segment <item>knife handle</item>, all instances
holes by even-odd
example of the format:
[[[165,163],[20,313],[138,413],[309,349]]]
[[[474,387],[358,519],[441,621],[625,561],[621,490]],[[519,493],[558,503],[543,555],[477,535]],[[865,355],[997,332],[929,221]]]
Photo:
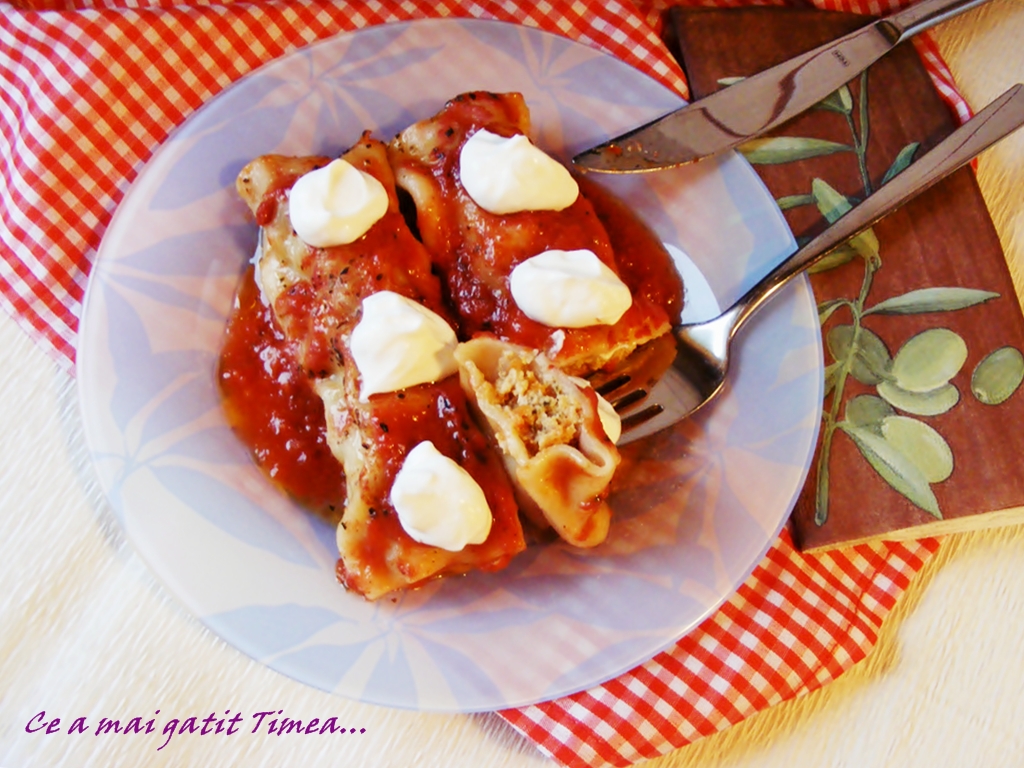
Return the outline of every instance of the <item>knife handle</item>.
[[[1024,124],[1024,85],[1017,84],[1005,92],[927,153],[777,266],[745,294],[729,311],[738,310],[733,329],[739,327],[753,312],[793,278],[811,266],[832,250],[875,223],[881,218],[970,161],[979,153]]]
[[[883,23],[891,25],[896,33],[894,42],[902,41],[967,10],[988,1],[989,0],[921,0],[908,8],[886,18]]]

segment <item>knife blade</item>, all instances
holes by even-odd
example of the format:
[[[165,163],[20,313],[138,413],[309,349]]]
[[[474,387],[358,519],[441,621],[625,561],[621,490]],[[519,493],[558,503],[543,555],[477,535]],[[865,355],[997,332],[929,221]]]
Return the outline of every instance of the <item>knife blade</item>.
[[[841,38],[736,83],[682,108],[576,155],[572,161],[579,170],[611,173],[634,173],[674,167],[729,150],[777,126],[811,107],[854,78],[898,44],[926,29],[989,0],[924,0],[904,10],[876,21]]]

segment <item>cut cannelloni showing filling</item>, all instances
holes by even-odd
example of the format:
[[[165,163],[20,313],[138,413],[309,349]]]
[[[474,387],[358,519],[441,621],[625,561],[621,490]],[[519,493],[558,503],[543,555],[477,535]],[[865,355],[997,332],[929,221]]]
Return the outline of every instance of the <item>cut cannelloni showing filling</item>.
[[[552,528],[564,541],[579,547],[592,547],[602,542],[608,534],[611,512],[605,496],[620,458],[611,436],[617,419],[613,412],[602,417],[598,396],[588,384],[557,369],[541,352],[485,336],[460,344],[456,351],[462,384],[500,449],[507,470],[514,483],[521,511],[539,528]]]
[[[429,254],[410,232],[400,212],[385,145],[366,136],[342,158],[261,156],[239,174],[236,187],[261,226],[261,251],[256,271],[263,291],[283,332],[295,341],[296,357],[325,405],[328,444],[345,472],[347,500],[337,532],[340,581],[369,600],[440,576],[503,568],[525,545],[512,486],[494,449],[474,420],[452,357],[456,342]]]
[[[516,93],[496,94],[476,91],[455,97],[435,116],[409,126],[389,144],[389,157],[398,183],[414,200],[421,239],[433,256],[458,319],[461,338],[471,338],[482,333],[543,352],[555,365],[571,374],[584,375],[620,361],[640,345],[670,330],[670,314],[621,271],[608,233],[592,203],[566,168],[529,142],[530,116],[523,97]]]

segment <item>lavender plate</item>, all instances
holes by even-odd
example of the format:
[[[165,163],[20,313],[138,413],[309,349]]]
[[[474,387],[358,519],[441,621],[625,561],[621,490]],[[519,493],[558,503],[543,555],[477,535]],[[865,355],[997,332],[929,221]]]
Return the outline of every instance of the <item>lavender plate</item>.
[[[234,176],[248,159],[267,152],[298,154],[340,152],[366,129],[385,139],[463,90],[521,90],[533,112],[536,142],[562,158],[680,105],[680,98],[620,61],[587,47],[534,29],[487,21],[441,20],[381,26],[332,38],[275,61],[233,85],[192,116],[157,152],[126,195],[104,239],[87,290],[78,356],[80,396],[87,439],[102,486],[134,546],[172,594],[223,639],[275,670],[321,689],[380,705],[453,712],[501,709],[561,696],[600,683],[650,658],[699,624],[743,582],[777,536],[803,483],[815,443],[822,387],[822,363],[816,309],[806,280],[793,286],[745,329],[730,390],[703,416],[625,449],[630,467],[612,500],[616,516],[608,542],[591,551],[552,545],[530,548],[505,571],[444,581],[371,605],[336,584],[334,531],[278,493],[260,474],[223,419],[214,371],[235,285],[256,241],[256,230],[233,191]],[[784,220],[758,178],[740,157],[733,155],[676,171],[610,180],[678,256],[687,281],[688,311],[695,320],[730,302],[794,245]]]

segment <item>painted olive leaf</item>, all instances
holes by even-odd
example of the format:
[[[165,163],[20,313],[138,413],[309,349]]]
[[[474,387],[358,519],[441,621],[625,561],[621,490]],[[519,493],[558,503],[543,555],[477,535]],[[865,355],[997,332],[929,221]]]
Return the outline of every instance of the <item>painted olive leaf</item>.
[[[841,421],[837,426],[852,439],[860,452],[876,472],[895,490],[917,506],[938,519],[943,518],[936,498],[925,476],[918,467],[899,450],[882,437],[867,429]]]
[[[852,210],[853,206],[846,196],[836,190],[825,181],[815,177],[812,181],[812,196],[820,212],[831,225]]]
[[[858,256],[858,251],[850,242],[837,247],[823,257],[806,271],[810,274],[821,273],[841,266],[849,262]]]
[[[828,461],[820,464],[819,468],[815,502],[816,502],[816,508],[814,520],[816,525],[820,526],[824,525],[828,518],[830,485],[830,470]]]
[[[812,183],[812,196],[822,216],[832,225],[853,208],[853,203],[844,195],[820,178],[813,178]],[[862,257],[876,264],[880,264],[880,245],[874,230],[870,228],[848,240],[850,244]]]
[[[958,373],[966,360],[968,352],[966,344],[960,335],[947,328],[931,328],[917,334],[906,341],[893,358],[891,372],[894,382],[904,391],[919,393],[928,392],[946,384]]]
[[[853,107],[853,99],[851,91],[847,85],[843,85],[837,90],[818,103],[815,107],[816,108],[848,115],[852,113]]]
[[[987,355],[976,367],[972,374],[971,383],[971,390],[977,400],[985,405],[998,405],[1006,401],[1019,387],[1024,379],[1024,356],[1016,347],[1004,346]]]
[[[769,137],[752,139],[737,148],[751,164],[758,165],[771,165],[780,164],[834,154],[840,152],[849,152],[854,150],[851,146],[826,140],[806,137]]]
[[[794,195],[784,196],[776,199],[776,203],[782,211],[806,205],[811,205],[815,202],[813,196],[808,194],[803,194],[799,195]]]
[[[874,395],[862,394],[854,397],[847,402],[845,408],[845,420],[854,426],[868,429],[882,436],[881,426],[884,419],[895,414],[892,406],[880,397]]]
[[[854,327],[850,325],[836,325],[826,334],[826,344],[833,357],[838,361],[850,359],[850,375],[861,383],[869,386],[878,384],[890,378],[889,371],[892,364],[892,359],[884,341],[869,329],[861,327],[857,333],[856,349],[854,349]]]
[[[862,257],[876,265],[880,265],[881,261],[880,256],[880,243],[873,229],[870,228],[850,239],[850,244]]]
[[[918,142],[912,142],[906,146],[900,151],[881,181],[883,186],[908,167],[911,163],[916,152],[920,145]]]
[[[877,385],[877,391],[882,398],[898,410],[918,416],[935,416],[943,414],[950,410],[959,402],[960,393],[956,386],[948,383],[930,391],[922,392],[910,392],[903,389],[893,382],[883,381]]]
[[[933,287],[915,290],[885,300],[865,310],[863,314],[906,315],[958,310],[978,305],[999,297],[999,293],[984,290],[955,287]]]
[[[851,245],[862,257],[876,265],[880,265],[881,261],[880,256],[880,243],[873,229],[870,228],[854,237],[849,241]]]
[[[817,310],[820,324],[824,324],[839,308],[849,305],[850,302],[846,299],[839,298],[825,301],[818,304]]]
[[[949,478],[954,468],[954,459],[952,451],[944,438],[935,429],[921,421],[910,417],[894,415],[884,419],[881,424],[882,435],[888,444],[894,447],[910,460],[922,473],[930,484],[942,482]]]

